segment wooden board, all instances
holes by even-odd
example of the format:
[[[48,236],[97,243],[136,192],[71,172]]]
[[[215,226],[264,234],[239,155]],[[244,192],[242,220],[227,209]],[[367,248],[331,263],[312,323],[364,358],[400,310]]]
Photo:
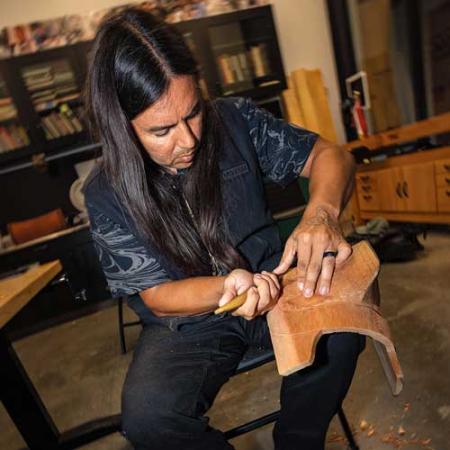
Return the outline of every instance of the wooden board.
[[[445,133],[450,131],[450,111],[436,116],[388,131],[371,136],[366,139],[349,142],[342,146],[348,150],[364,146],[372,150],[395,145],[425,137]]]
[[[283,91],[282,96],[287,117],[287,121],[292,124],[296,125],[303,128],[306,128],[306,123],[302,112],[296,95],[294,89],[287,89]]]
[[[379,298],[376,280],[379,270],[378,258],[368,243],[363,241],[353,246],[353,254],[340,269],[336,270],[329,295],[325,296],[315,295],[311,298],[305,299],[298,288],[296,280],[296,268],[290,271],[282,277],[283,292],[277,304],[267,316],[278,369],[280,375],[288,375],[313,363],[317,342],[322,335],[338,332],[350,332],[362,334],[374,339],[375,347],[393,394],[396,395],[401,391],[403,383],[403,374],[395,351],[387,321],[382,317],[379,307]]]
[[[361,211],[360,214],[361,218],[365,220],[375,219],[381,216],[385,219],[389,221],[398,222],[415,222],[435,224],[450,224],[450,214],[441,208],[440,213],[432,214],[420,213],[402,212],[398,213],[394,212],[389,212],[379,211],[375,212],[365,211]]]
[[[336,133],[325,88],[320,70],[313,70],[299,69],[292,72],[291,78],[294,90],[297,97],[301,112],[301,116],[304,118],[306,128],[317,133],[322,137],[332,142],[336,142]]]
[[[10,277],[0,280],[0,327],[2,327],[18,312],[41,290],[62,270],[62,264],[58,261],[53,261],[31,268],[25,273]]]

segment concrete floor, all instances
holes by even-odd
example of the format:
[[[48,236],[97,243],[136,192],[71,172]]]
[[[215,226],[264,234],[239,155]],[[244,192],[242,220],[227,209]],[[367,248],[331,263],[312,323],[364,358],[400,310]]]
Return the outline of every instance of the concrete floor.
[[[426,250],[413,262],[383,265],[380,278],[383,312],[390,323],[405,376],[405,388],[398,398],[392,397],[372,346],[368,345],[360,361],[354,381],[344,407],[362,450],[373,450],[406,447],[408,450],[423,449],[445,450],[450,448],[450,369],[449,365],[450,339],[450,235],[432,233],[424,243]],[[119,412],[121,386],[132,354],[122,356],[119,350],[115,308],[109,308],[75,321],[50,329],[17,342],[15,348],[38,391],[60,430],[75,426],[83,421]],[[233,379],[223,388],[210,414],[212,424],[221,429],[226,429],[249,418],[269,412],[277,406],[277,398],[280,381],[273,363]],[[237,450],[268,450],[272,448],[271,425],[232,441]],[[0,410],[0,449],[13,450],[26,446],[2,406]],[[83,448],[91,450],[124,450],[132,448],[118,433]],[[346,448],[338,422],[334,419],[328,435],[327,450]],[[140,327],[127,330],[130,347],[136,341]],[[367,422],[368,429],[361,430],[361,421]]]

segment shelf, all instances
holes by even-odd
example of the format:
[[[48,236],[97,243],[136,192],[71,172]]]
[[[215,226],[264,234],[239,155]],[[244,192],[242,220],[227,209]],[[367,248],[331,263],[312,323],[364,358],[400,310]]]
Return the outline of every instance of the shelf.
[[[211,47],[214,50],[218,49],[222,49],[236,47],[246,47],[246,41],[236,41],[238,42],[223,44],[219,45],[215,45]]]
[[[16,115],[16,117],[5,119],[0,119],[0,126],[4,126],[10,124],[16,124],[19,122],[20,124],[20,120]]]
[[[65,100],[67,99],[61,99],[57,101],[50,101],[47,103],[53,103],[53,105],[49,105],[48,107],[41,109],[37,109],[36,111],[40,114],[57,109],[66,104],[69,105],[77,106],[81,105],[81,99],[80,101],[81,94],[78,94],[71,99]]]
[[[31,158],[34,154],[43,153],[41,152],[33,151],[29,146],[28,148],[19,150],[15,158],[8,159],[3,157],[8,155],[0,154],[0,176],[5,174],[12,173],[32,167],[33,165]],[[44,162],[48,162],[59,159],[65,158],[84,153],[93,152],[95,153],[101,151],[101,145],[97,143],[79,141],[77,145],[73,145],[65,148],[62,152],[61,148],[53,152],[49,151],[45,152]]]
[[[370,136],[364,139],[350,142],[343,146],[345,149],[350,150],[361,147],[366,147],[372,150],[376,150],[385,147],[396,145],[407,142],[434,135],[450,132],[450,111],[433,117],[378,134]]]
[[[258,85],[254,83],[255,78],[246,82],[251,84],[250,88],[243,86],[245,82],[238,82],[224,85],[223,83],[221,86],[223,90],[223,95],[233,95],[237,94],[240,95],[244,95],[245,92],[249,92],[253,90],[271,86],[276,86],[281,85],[281,80],[276,80],[264,82]],[[238,89],[241,85],[244,89]]]
[[[15,161],[22,161],[37,152],[55,156],[89,141],[87,128],[79,108],[82,104],[80,94],[87,71],[87,48],[91,47],[93,41],[84,41],[65,46],[41,50],[35,53],[22,54],[3,59],[0,63],[3,79],[0,75],[0,105],[3,97],[5,116],[12,113],[12,107],[18,107],[17,118],[0,123],[0,127],[10,124],[24,126],[31,144],[26,147],[0,153],[0,166],[10,165]],[[209,95],[241,95],[259,99],[277,96],[286,85],[271,8],[267,5],[173,24],[184,35],[200,66],[200,72]],[[226,80],[221,75],[215,55],[221,50],[233,56],[232,65],[227,64],[232,76],[227,78],[228,84],[220,84]],[[75,132],[67,121],[73,118],[70,111],[64,112],[63,123],[57,115],[66,104],[80,123],[81,127],[75,127]],[[59,133],[49,129],[49,119],[59,126]],[[65,96],[75,96],[65,101]],[[227,29],[229,34],[223,34]],[[254,76],[266,74],[261,77]]]
[[[0,171],[2,166],[6,166],[11,163],[19,161],[31,156],[31,155],[35,153],[30,145],[13,150],[0,152]]]
[[[237,47],[244,47],[247,49],[254,44],[264,44],[271,41],[271,38],[267,37],[263,37],[265,38],[259,38],[247,39],[240,41],[233,42],[224,44],[220,44],[211,46],[211,47],[214,51],[217,49],[221,49]]]

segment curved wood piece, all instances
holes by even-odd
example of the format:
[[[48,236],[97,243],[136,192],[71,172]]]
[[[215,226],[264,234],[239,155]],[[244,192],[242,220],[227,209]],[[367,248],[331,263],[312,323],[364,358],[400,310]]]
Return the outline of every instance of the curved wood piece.
[[[317,343],[322,335],[338,332],[350,332],[362,334],[371,337],[374,341],[375,347],[393,394],[396,395],[401,391],[403,383],[403,374],[400,366],[387,322],[382,316],[379,307],[379,298],[377,280],[380,265],[376,254],[367,242],[363,241],[355,245],[351,257],[335,272],[329,295],[325,296],[314,295],[310,298],[305,298],[296,283],[296,268],[292,269],[282,277],[283,292],[276,306],[269,312],[267,316],[279,373],[283,375],[288,375],[312,364]]]

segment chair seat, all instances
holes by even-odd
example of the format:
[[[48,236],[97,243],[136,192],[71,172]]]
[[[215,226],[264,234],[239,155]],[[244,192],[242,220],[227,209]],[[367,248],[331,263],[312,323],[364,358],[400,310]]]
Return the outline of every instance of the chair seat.
[[[250,347],[244,355],[243,359],[241,361],[236,370],[235,375],[245,372],[249,371],[255,368],[272,361],[275,359],[274,354],[272,349],[263,349],[255,347]]]

